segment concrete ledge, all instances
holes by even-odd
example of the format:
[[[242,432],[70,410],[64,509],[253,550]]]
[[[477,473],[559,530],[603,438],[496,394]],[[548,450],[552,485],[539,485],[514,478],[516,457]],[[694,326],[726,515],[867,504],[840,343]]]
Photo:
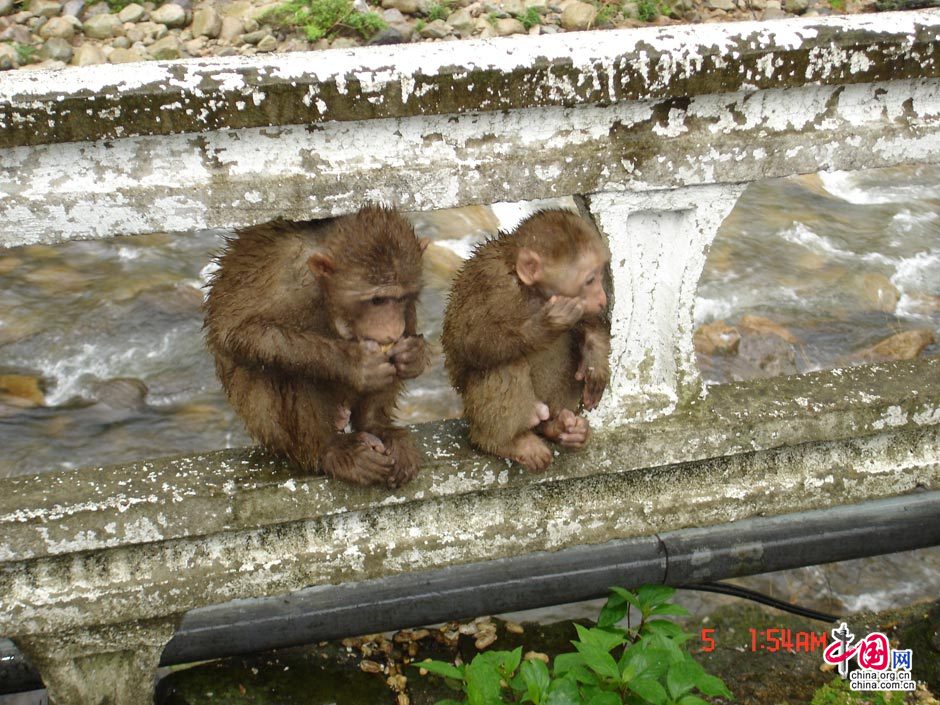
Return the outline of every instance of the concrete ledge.
[[[223,129],[556,106],[728,93],[808,84],[844,84],[936,76],[940,70],[940,16],[934,11],[856,16],[575,33],[535,38],[478,40],[455,43],[311,52],[250,59],[232,58],[96,67],[55,72],[11,72],[0,77],[0,147]]]
[[[0,532],[5,538],[0,574],[0,632],[10,636],[156,618],[231,599],[283,593],[310,585],[335,584],[539,551],[555,551],[574,546],[769,515],[829,507],[909,493],[919,488],[940,489],[940,359],[925,362],[833,371],[763,383],[716,388],[682,419],[682,415],[598,436],[587,452],[557,458],[551,472],[538,477],[468,450],[459,422],[418,428],[430,462],[416,482],[396,494],[345,487],[319,478],[291,478],[288,467],[253,452],[229,451],[176,460],[0,480]]]

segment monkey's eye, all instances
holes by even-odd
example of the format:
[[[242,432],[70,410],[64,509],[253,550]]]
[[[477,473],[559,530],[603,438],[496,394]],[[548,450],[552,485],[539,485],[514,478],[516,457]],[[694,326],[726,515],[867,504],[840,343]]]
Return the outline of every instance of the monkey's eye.
[[[371,304],[374,306],[382,306],[388,302],[388,297],[375,296],[371,300]]]
[[[596,275],[592,275],[585,281],[585,285],[589,286],[594,283],[596,279]]]

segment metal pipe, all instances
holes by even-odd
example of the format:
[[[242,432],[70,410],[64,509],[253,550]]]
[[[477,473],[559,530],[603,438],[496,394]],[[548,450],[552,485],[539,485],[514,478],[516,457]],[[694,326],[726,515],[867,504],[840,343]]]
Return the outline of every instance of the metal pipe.
[[[582,546],[553,553],[545,552],[418,573],[409,573],[353,584],[311,587],[288,595],[236,601],[191,611],[163,652],[161,666],[244,654],[354,635],[393,630],[480,615],[521,610],[606,596],[611,585],[635,586],[645,583],[681,584],[709,581],[940,545],[940,494],[937,490],[834,508],[747,520],[709,527],[681,529],[647,537]],[[39,678],[9,642],[0,642],[0,694],[40,688]]]

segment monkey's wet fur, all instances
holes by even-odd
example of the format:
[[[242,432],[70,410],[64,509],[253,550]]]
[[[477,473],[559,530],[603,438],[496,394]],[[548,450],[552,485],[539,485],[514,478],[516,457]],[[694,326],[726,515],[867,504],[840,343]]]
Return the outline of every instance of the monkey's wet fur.
[[[485,452],[515,460],[534,472],[545,470],[553,457],[546,440],[577,450],[583,447],[589,435],[589,424],[579,411],[596,407],[608,383],[610,340],[604,277],[611,255],[592,223],[567,210],[547,210],[528,217],[516,229],[481,244],[457,274],[445,313],[442,340],[446,365],[452,384],[462,396],[471,442]]]
[[[415,304],[421,288],[421,256],[428,242],[417,238],[410,223],[393,209],[367,205],[357,213],[325,220],[298,222],[277,221],[239,230],[222,251],[205,305],[205,334],[223,389],[252,437],[270,452],[287,457],[305,473],[319,472],[354,484],[399,487],[415,477],[422,459],[408,431],[394,426],[393,415],[404,380],[418,376],[427,366],[428,356],[424,338],[416,333]]]

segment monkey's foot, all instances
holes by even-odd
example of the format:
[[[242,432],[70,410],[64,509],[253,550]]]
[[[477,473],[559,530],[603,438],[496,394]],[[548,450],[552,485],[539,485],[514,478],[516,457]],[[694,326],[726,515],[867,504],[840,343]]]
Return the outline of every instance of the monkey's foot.
[[[393,488],[400,487],[412,480],[416,476],[422,461],[422,456],[414,443],[410,434],[402,429],[391,429],[382,433],[384,445],[389,455],[394,460],[394,469],[388,480],[388,487]]]
[[[517,437],[505,447],[496,451],[497,455],[509,458],[525,466],[529,471],[536,472],[544,471],[550,463],[552,458],[552,451],[535,433],[527,432]]]
[[[341,432],[345,431],[349,424],[351,419],[351,409],[345,403],[339,407],[334,423],[335,430]]]
[[[589,435],[589,423],[584,417],[579,416],[569,409],[562,409],[555,417],[549,420],[540,427],[539,432],[546,438],[568,448],[579,449],[583,448]]]
[[[387,483],[394,470],[394,460],[380,439],[372,434],[363,432],[350,435],[336,435],[330,444],[322,453],[320,464],[322,471],[328,476],[355,484],[366,485]]]
[[[537,426],[542,422],[547,421],[550,417],[550,411],[548,406],[542,402],[538,402],[534,405],[533,415],[529,420],[528,428],[533,428]]]

